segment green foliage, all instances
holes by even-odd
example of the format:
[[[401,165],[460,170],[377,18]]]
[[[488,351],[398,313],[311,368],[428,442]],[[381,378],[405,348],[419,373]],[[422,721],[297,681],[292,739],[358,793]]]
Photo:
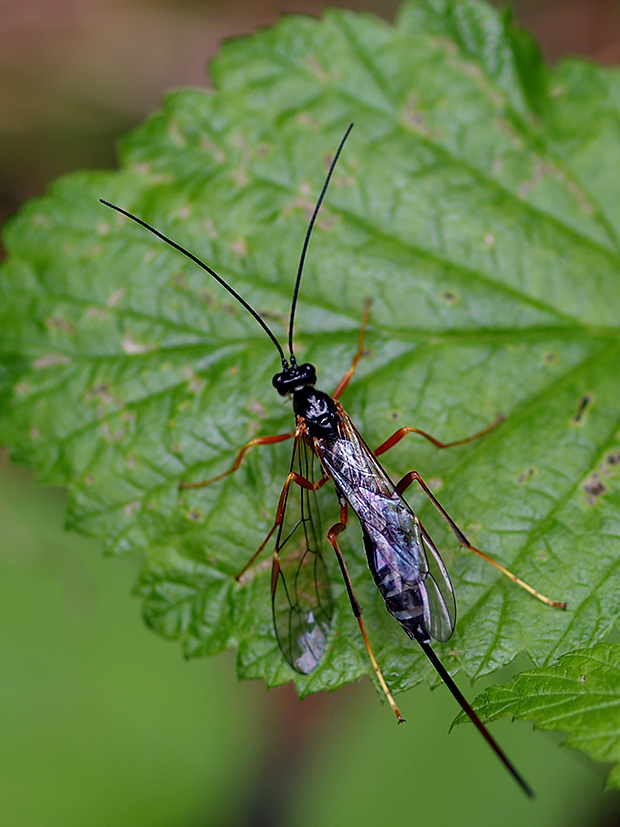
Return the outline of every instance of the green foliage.
[[[478,696],[473,705],[482,720],[488,722],[507,716],[524,720],[536,720],[536,728],[570,732],[564,744],[587,753],[594,760],[615,763],[607,779],[607,787],[620,788],[620,660],[620,645],[616,643],[600,643],[592,648],[575,651],[563,656],[554,665],[520,673],[508,684],[490,687]],[[463,723],[469,719],[461,713],[454,723]]]
[[[506,421],[485,440],[441,453],[411,436],[386,457],[386,466],[396,476],[415,466],[473,542],[550,596],[568,601],[567,613],[546,608],[472,555],[458,551],[452,534],[417,493],[410,499],[446,556],[460,609],[457,633],[440,651],[448,667],[472,677],[495,671],[525,647],[538,666],[604,637],[618,615],[619,429],[617,382],[620,306],[620,208],[612,172],[620,161],[620,75],[577,60],[547,69],[530,37],[478,0],[419,0],[405,5],[394,28],[369,16],[330,10],[322,20],[287,16],[276,27],[226,43],[210,70],[216,90],[186,90],[168,95],[163,108],[121,144],[119,173],[79,173],[56,182],[48,196],[27,205],[4,233],[9,256],[1,275],[0,331],[4,371],[0,437],[17,461],[33,466],[41,481],[70,488],[68,526],[103,540],[109,553],[142,552],[146,560],[137,588],[148,624],[167,637],[180,640],[188,657],[238,646],[238,674],[279,684],[295,676],[283,662],[272,630],[268,568],[260,564],[243,587],[232,579],[268,532],[291,455],[288,443],[254,450],[234,476],[204,489],[179,492],[178,481],[203,479],[224,471],[249,437],[291,430],[292,415],[270,385],[279,365],[275,349],[257,325],[214,281],[150,234],[97,203],[100,196],[133,211],[199,255],[233,284],[283,339],[302,237],[329,159],[349,122],[356,122],[312,238],[297,316],[297,355],[318,365],[320,386],[330,391],[351,363],[365,298],[373,299],[369,348],[343,401],[371,447],[408,423],[451,441],[475,432],[503,413]],[[395,692],[430,676],[420,654],[386,612],[366,569],[359,532],[352,525],[342,543],[378,659]],[[341,582],[334,571],[335,623],[329,651],[312,675],[294,677],[302,694],[336,687],[369,671]]]

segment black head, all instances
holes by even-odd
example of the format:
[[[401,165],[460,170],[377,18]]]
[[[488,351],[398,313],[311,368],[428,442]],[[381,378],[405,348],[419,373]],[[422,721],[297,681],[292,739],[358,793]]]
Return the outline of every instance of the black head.
[[[334,400],[327,394],[309,386],[305,386],[294,393],[293,398],[293,405],[295,414],[304,420],[310,436],[325,439],[338,439],[338,424],[340,417]]]
[[[283,366],[283,371],[277,374],[273,378],[272,383],[281,396],[285,396],[307,386],[311,386],[315,384],[317,380],[315,368],[312,364],[307,363],[300,365],[294,363],[290,365],[287,364]]]

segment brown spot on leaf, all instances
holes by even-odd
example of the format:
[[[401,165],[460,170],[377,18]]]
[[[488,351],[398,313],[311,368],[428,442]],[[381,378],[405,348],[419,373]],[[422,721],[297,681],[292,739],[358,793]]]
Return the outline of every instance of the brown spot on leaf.
[[[202,149],[212,157],[215,162],[219,164],[223,163],[226,159],[224,152],[217,146],[213,142],[206,138],[201,138],[201,145]]]
[[[101,433],[103,437],[106,441],[111,442],[118,443],[122,441],[125,436],[125,429],[122,428],[116,431],[113,431],[108,422],[102,422],[101,427]]]
[[[321,220],[317,221],[317,226],[324,231],[328,231],[340,220],[338,216],[331,214],[326,210]]]
[[[206,218],[204,222],[205,227],[207,231],[208,236],[212,239],[217,239],[219,234],[216,229],[213,220],[210,218]]]
[[[120,300],[125,296],[126,290],[124,287],[122,287],[115,290],[109,297],[107,301],[108,307],[112,308],[116,306]]]
[[[517,478],[517,483],[521,485],[531,479],[537,474],[538,470],[536,467],[532,466],[520,472]]]
[[[456,305],[460,300],[459,295],[454,292],[450,290],[443,290],[441,293],[441,298],[447,303],[451,305]]]
[[[208,307],[213,307],[215,304],[215,300],[213,296],[209,290],[203,289],[200,293],[200,298],[203,303]]]
[[[250,400],[247,404],[248,411],[259,418],[263,418],[267,415],[265,409],[257,400]]]
[[[355,187],[358,183],[356,178],[350,175],[344,175],[333,178],[334,185],[338,188],[347,187]]]
[[[131,517],[133,513],[141,508],[142,502],[140,501],[136,501],[129,503],[124,506],[124,511],[126,517]]]
[[[276,311],[263,308],[259,308],[259,313],[262,317],[264,319],[268,321],[275,321],[281,324],[286,328],[289,320],[288,313],[279,313]]]
[[[592,396],[589,394],[585,394],[579,401],[576,413],[572,416],[571,420],[573,424],[580,424],[583,420],[588,409],[592,403]]]
[[[237,306],[227,302],[223,302],[220,306],[220,311],[225,314],[229,316],[234,317],[239,314],[239,310]]]
[[[233,242],[231,246],[234,253],[240,257],[243,257],[247,254],[248,248],[246,239],[242,238],[239,238]]]
[[[94,306],[90,306],[85,309],[84,313],[84,317],[88,320],[94,319],[95,320],[105,320],[108,318],[109,314],[107,310],[99,307]]]
[[[172,277],[172,286],[182,292],[189,292],[189,285],[186,274],[182,272],[176,272]]]
[[[430,134],[427,118],[423,111],[419,107],[419,97],[414,93],[409,96],[402,111],[402,121],[408,126],[414,130],[426,136]]]
[[[75,331],[75,327],[72,322],[69,321],[58,315],[52,315],[45,320],[45,325],[51,330],[57,330],[69,334],[73,334]]]
[[[103,381],[96,384],[86,391],[84,395],[84,398],[86,402],[95,401],[99,404],[103,403],[104,404],[118,407],[122,406],[122,401],[111,393],[111,385],[107,382]]]
[[[199,393],[204,386],[203,382],[199,378],[198,376],[191,367],[184,367],[181,372],[183,376],[188,382],[188,387],[192,393]]]
[[[594,473],[588,477],[583,486],[586,497],[586,501],[591,505],[595,505],[599,497],[607,491],[607,486],[603,483],[598,474]]]
[[[308,68],[320,82],[327,83],[330,78],[329,73],[323,66],[315,55],[309,54],[306,58],[305,62]]]
[[[33,214],[31,221],[33,226],[38,226],[46,228],[49,228],[51,225],[50,221],[47,217],[40,214]]]
[[[65,365],[71,363],[71,359],[67,354],[50,353],[42,356],[35,360],[31,364],[32,368],[36,370],[43,369],[59,365]]]
[[[321,127],[321,122],[316,118],[311,115],[307,112],[301,112],[296,116],[297,121],[303,125],[311,128],[316,130]]]
[[[126,332],[123,337],[122,342],[123,350],[128,354],[133,355],[146,353],[155,349],[156,345],[152,343],[144,343],[136,342],[130,333]]]

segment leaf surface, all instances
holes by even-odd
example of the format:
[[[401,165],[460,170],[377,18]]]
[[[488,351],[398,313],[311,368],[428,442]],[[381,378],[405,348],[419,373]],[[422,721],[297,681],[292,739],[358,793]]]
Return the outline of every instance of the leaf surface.
[[[607,787],[620,788],[620,644],[604,642],[593,647],[568,653],[551,666],[530,670],[519,674],[508,684],[490,687],[478,696],[473,705],[482,720],[488,722],[510,715],[521,720],[534,720],[538,729],[564,731],[569,733],[563,744],[588,754],[593,760],[615,763],[607,779]],[[454,722],[461,723],[468,719],[461,713]]]
[[[292,15],[248,38],[228,41],[210,70],[216,90],[190,89],[168,95],[163,108],[122,142],[120,172],[79,173],[57,181],[45,198],[28,203],[4,233],[9,257],[1,271],[0,331],[4,378],[0,436],[16,460],[34,466],[41,481],[70,488],[69,526],[102,539],[110,553],[142,552],[146,560],[138,587],[148,624],[195,656],[238,646],[240,675],[278,684],[294,677],[278,650],[271,619],[268,563],[259,564],[243,587],[233,579],[269,531],[289,463],[290,442],[252,450],[233,476],[203,489],[179,491],[178,482],[205,479],[228,469],[241,446],[253,437],[292,430],[292,414],[270,385],[279,363],[275,348],[253,320],[206,274],[142,229],[97,203],[101,196],[137,214],[207,261],[260,311],[284,344],[296,264],[307,224],[330,158],[350,121],[355,124],[312,237],[296,321],[296,355],[317,365],[320,387],[331,391],[352,362],[365,298],[373,300],[365,357],[342,401],[371,447],[403,425],[414,425],[447,442],[475,433],[503,413],[506,421],[484,440],[443,452],[410,436],[384,458],[395,479],[415,467],[471,540],[544,593],[569,603],[565,613],[541,605],[473,555],[461,552],[445,525],[418,492],[409,497],[443,554],[455,584],[459,617],[455,637],[440,650],[449,668],[475,678],[503,666],[525,647],[538,666],[604,637],[618,616],[620,418],[617,401],[620,303],[619,208],[609,170],[620,162],[620,75],[576,60],[547,69],[531,39],[507,17],[475,1],[420,0],[404,6],[394,28],[367,15],[330,10],[321,21]],[[430,676],[420,654],[388,615],[366,569],[359,530],[352,524],[341,542],[378,659],[395,692]],[[332,559],[336,615],[329,652],[311,676],[294,676],[300,693],[332,689],[367,672],[369,665]],[[336,498],[326,489],[324,526],[339,518]]]

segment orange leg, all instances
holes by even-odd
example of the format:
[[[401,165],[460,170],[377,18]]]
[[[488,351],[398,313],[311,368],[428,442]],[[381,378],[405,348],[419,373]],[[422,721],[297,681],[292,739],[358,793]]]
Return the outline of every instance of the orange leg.
[[[236,471],[240,465],[246,452],[252,447],[256,445],[262,445],[273,444],[293,438],[296,432],[292,432],[284,434],[254,438],[242,447],[234,463],[230,469],[212,478],[196,483],[179,482],[179,488],[189,489],[203,487],[222,479]]]
[[[347,387],[353,376],[357,365],[361,358],[365,355],[364,350],[364,342],[365,332],[370,313],[371,305],[371,300],[366,300],[364,313],[360,330],[358,341],[358,349],[350,368],[338,385],[331,398],[338,399]]]
[[[354,592],[344,559],[337,542],[337,536],[346,529],[348,511],[346,502],[341,505],[341,520],[331,527],[327,536],[336,554],[345,583],[354,615],[356,618],[373,667],[385,695],[396,716],[399,723],[405,722],[388,687],[372,650],[361,615],[361,609]]]
[[[315,491],[320,489],[328,481],[328,477],[324,475],[315,484],[294,472],[290,472],[287,476],[280,497],[274,523],[264,541],[240,572],[236,576],[236,580],[240,581],[244,574],[262,552],[273,535],[282,522],[286,500],[287,491],[292,481],[304,488]],[[277,561],[277,550],[274,555],[274,571],[277,567],[274,577],[277,578],[277,574],[279,570],[279,564]]]
[[[543,595],[483,552],[471,545],[464,534],[448,514],[436,498],[417,471],[411,471],[402,478],[396,487],[398,493],[402,495],[413,482],[417,482],[431,502],[446,521],[462,546],[470,550],[492,565],[511,580],[547,605],[562,609],[566,609],[566,603],[558,601],[554,601]]]
[[[420,435],[432,443],[439,449],[448,448],[468,443],[478,439],[486,435],[493,430],[503,421],[504,417],[500,414],[493,423],[483,429],[472,436],[458,440],[446,443],[441,442],[426,432],[416,428],[410,427],[403,427],[397,431],[374,451],[375,457],[389,450],[408,434],[413,433]]]

